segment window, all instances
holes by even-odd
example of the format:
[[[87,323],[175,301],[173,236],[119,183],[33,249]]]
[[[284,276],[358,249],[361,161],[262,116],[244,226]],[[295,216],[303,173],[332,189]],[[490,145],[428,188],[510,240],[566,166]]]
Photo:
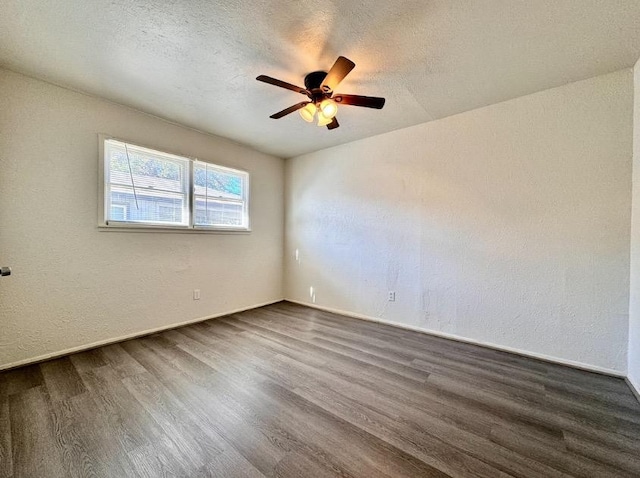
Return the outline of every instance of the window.
[[[244,211],[244,182],[243,177],[229,170],[225,170],[210,164],[199,162],[195,162],[193,173],[194,183],[195,217],[194,224],[198,226],[207,226],[220,225],[241,227],[243,223]]]
[[[249,230],[248,201],[249,176],[246,172],[154,150],[112,139],[104,139],[102,152],[104,204],[101,221],[101,226],[193,229],[212,230]]]

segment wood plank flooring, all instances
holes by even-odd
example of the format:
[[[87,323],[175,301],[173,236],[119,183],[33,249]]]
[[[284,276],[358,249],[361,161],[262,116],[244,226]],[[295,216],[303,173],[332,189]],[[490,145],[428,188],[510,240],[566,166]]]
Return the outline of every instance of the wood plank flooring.
[[[393,477],[640,477],[640,405],[623,380],[508,354],[281,302],[273,305],[9,371],[0,373],[0,478],[71,477]]]

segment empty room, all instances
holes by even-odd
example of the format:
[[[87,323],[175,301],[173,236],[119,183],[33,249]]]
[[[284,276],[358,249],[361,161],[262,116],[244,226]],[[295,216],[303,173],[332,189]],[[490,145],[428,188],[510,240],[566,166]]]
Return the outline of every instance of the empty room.
[[[424,0],[318,1],[0,0],[0,478],[133,477],[325,477],[366,478],[389,477],[580,478],[640,476],[640,0]]]

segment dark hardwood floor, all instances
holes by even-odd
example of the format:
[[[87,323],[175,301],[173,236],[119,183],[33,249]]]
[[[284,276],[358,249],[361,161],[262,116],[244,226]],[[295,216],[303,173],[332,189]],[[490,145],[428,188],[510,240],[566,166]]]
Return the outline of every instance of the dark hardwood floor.
[[[208,477],[467,477],[640,477],[640,406],[623,380],[328,313],[285,302],[6,372],[0,373],[0,477]]]

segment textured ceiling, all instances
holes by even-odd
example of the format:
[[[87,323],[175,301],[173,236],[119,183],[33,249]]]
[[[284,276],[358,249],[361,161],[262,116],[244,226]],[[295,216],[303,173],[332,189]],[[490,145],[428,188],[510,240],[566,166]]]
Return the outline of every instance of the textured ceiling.
[[[197,129],[220,135],[282,157],[289,157],[439,118],[571,82],[632,66],[640,55],[640,0],[420,0],[340,1],[232,0],[221,2],[206,0],[0,0],[0,66],[105,98]],[[305,99],[302,95],[255,81],[256,76],[263,73],[301,86],[306,72],[330,68],[338,55],[345,55],[358,65],[337,90],[344,93],[387,97],[383,111],[344,106],[337,112],[341,127],[332,131],[303,122],[297,113],[275,121],[268,115]]]

